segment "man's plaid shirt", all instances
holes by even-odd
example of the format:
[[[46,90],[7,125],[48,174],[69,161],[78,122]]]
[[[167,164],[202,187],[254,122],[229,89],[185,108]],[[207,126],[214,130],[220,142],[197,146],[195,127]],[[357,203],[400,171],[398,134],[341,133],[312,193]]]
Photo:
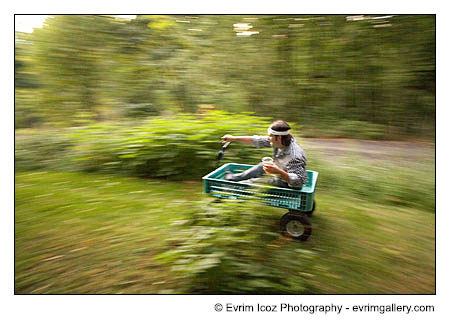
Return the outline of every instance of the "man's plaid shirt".
[[[284,148],[274,148],[273,160],[276,165],[283,170],[288,173],[289,179],[288,183],[290,187],[301,187],[306,184],[308,179],[306,169],[306,163],[307,159],[304,151],[292,136],[292,139],[290,145]],[[253,143],[255,147],[271,147],[268,136],[263,136],[253,135]]]

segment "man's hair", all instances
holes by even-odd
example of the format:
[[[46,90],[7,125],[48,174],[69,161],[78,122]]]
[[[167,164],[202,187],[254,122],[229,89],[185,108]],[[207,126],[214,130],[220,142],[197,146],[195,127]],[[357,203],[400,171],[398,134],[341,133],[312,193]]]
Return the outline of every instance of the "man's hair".
[[[291,129],[291,128],[285,121],[281,120],[277,120],[270,125],[270,128],[275,131],[287,131]],[[291,145],[290,144],[293,138],[291,134],[287,134],[289,135],[274,135],[277,136],[281,136],[281,143],[285,146]]]

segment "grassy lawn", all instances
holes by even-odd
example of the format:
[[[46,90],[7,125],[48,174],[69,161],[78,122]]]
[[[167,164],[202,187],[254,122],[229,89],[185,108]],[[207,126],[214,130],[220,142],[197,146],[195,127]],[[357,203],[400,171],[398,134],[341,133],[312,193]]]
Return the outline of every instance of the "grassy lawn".
[[[102,175],[68,173],[29,172],[16,174],[15,203],[15,287],[16,293],[70,293],[78,294],[93,293],[101,294],[114,293],[155,293],[170,284],[166,277],[166,270],[152,261],[152,256],[159,252],[166,238],[171,236],[167,231],[168,223],[183,218],[183,209],[186,199],[194,199],[201,194],[200,183],[177,183],[140,180]]]
[[[317,196],[318,208],[313,217],[313,223],[315,227],[314,237],[307,243],[311,248],[320,251],[320,259],[325,271],[321,272],[313,279],[314,285],[320,293],[345,294],[361,293],[366,294],[433,294],[435,290],[435,217],[434,213],[408,208],[368,203],[361,199],[349,198],[325,193]]]
[[[186,202],[199,199],[203,196],[200,182],[164,182],[107,175],[40,171],[15,173],[15,292],[21,294],[130,294],[170,292],[178,283],[168,276],[168,265],[157,263],[152,257],[167,248],[171,236],[169,223],[187,218]],[[435,293],[435,216],[433,212],[404,206],[385,205],[325,189],[316,194],[317,209],[313,217],[314,231],[309,241],[301,243],[279,238],[277,242],[281,249],[305,248],[317,252],[318,271],[311,275],[310,292],[317,294],[374,294],[381,293],[404,294]],[[261,206],[261,212],[283,214],[283,210]]]

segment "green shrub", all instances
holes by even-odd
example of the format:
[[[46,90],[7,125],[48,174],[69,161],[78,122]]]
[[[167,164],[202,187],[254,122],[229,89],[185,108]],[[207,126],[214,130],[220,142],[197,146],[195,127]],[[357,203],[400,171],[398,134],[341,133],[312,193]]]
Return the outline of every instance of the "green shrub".
[[[36,132],[26,135],[24,139],[16,140],[15,145],[15,170],[22,170],[47,169],[52,169],[64,171],[71,170],[74,166],[71,160],[71,150],[74,145],[73,141],[68,137],[67,132],[45,130],[47,131]]]
[[[168,250],[155,258],[171,266],[171,278],[176,278],[179,293],[226,293],[249,294],[271,293],[276,294],[298,294],[308,292],[309,286],[308,281],[313,275],[315,264],[315,253],[304,246],[299,246],[297,242],[286,243],[280,239],[279,228],[279,215],[267,215],[257,200],[247,200],[243,203],[238,201],[222,201],[216,204],[210,199],[205,199],[190,207],[192,214],[189,220],[174,223],[170,229],[172,238],[169,242]]]
[[[105,124],[97,124],[82,128],[72,134],[72,138],[77,144],[75,148],[75,161],[84,171],[93,171],[122,173],[144,177],[166,177],[174,179],[195,179],[213,170],[217,165],[217,153],[221,146],[220,139],[224,134],[243,135],[264,134],[270,121],[265,118],[257,117],[247,113],[235,114],[226,113],[221,111],[215,111],[202,115],[194,115],[184,114],[171,118],[151,118],[138,123],[123,123],[115,125]],[[243,163],[256,163],[264,152],[257,152],[250,146],[234,144],[227,152],[228,159],[222,162],[234,160]]]
[[[25,170],[43,168],[56,168],[62,170],[72,170],[92,172],[117,173],[133,176],[157,178],[162,177],[174,179],[198,179],[217,167],[217,155],[221,146],[220,139],[224,134],[242,135],[265,134],[270,119],[255,116],[249,113],[232,114],[220,111],[213,111],[201,115],[195,114],[181,114],[174,117],[156,117],[141,121],[131,121],[114,124],[99,123],[61,131],[43,131],[29,135],[24,139],[17,140],[15,152],[16,170]],[[242,163],[256,164],[264,154],[264,150],[256,150],[251,146],[233,143],[222,162],[238,161]],[[268,155],[271,149],[266,149]]]

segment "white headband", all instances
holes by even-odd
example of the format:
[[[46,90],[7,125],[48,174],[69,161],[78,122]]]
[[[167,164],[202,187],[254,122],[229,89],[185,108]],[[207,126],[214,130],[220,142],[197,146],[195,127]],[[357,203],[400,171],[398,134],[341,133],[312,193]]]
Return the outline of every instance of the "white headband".
[[[289,131],[276,131],[272,129],[269,126],[268,130],[268,134],[279,135],[288,135],[289,133]]]

